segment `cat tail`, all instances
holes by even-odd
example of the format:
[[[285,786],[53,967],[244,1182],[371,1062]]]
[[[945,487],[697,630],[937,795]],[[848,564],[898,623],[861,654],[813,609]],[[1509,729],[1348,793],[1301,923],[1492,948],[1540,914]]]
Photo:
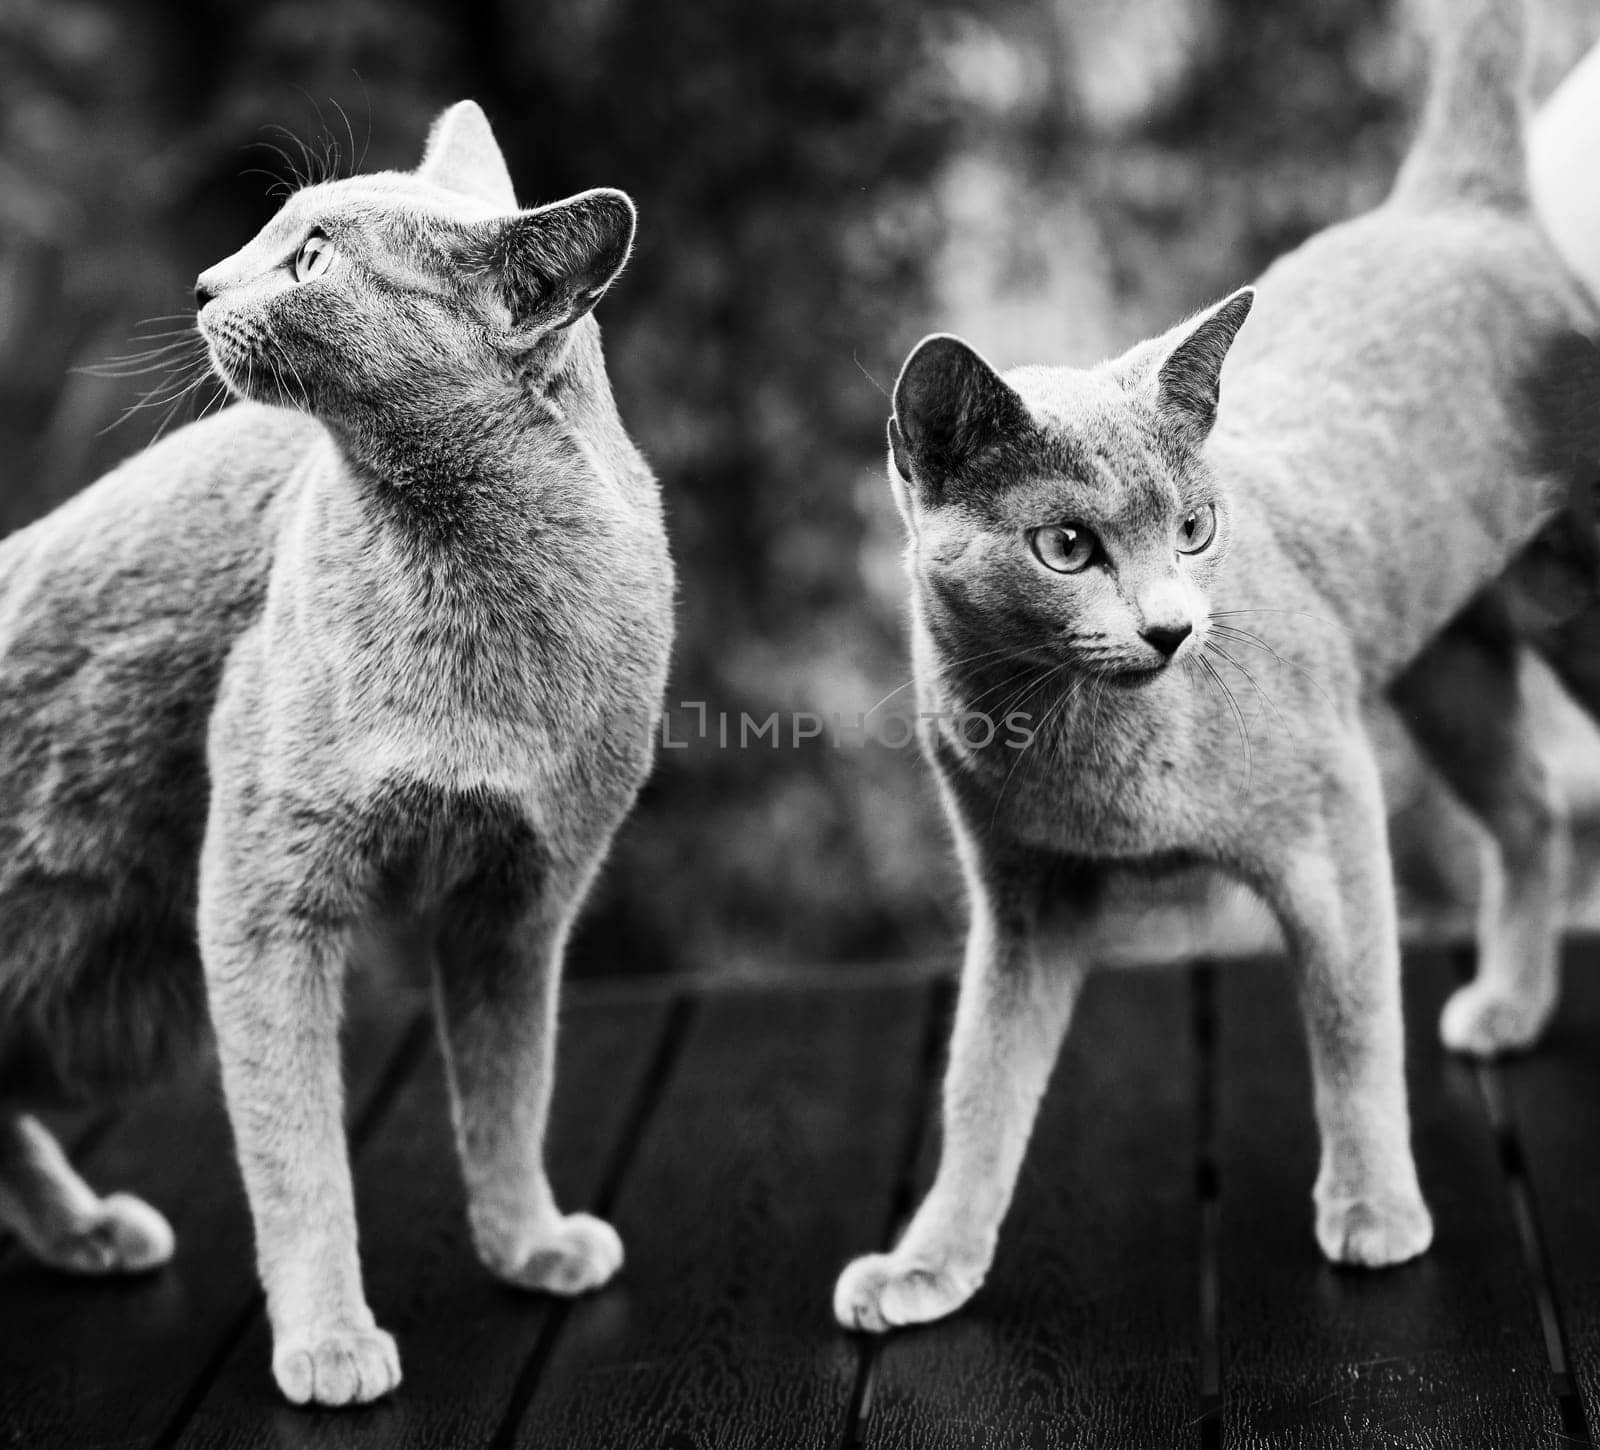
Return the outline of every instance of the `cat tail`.
[[[1397,177],[1391,200],[1402,205],[1429,208],[1466,203],[1519,212],[1530,207],[1526,142],[1527,0],[1430,0],[1432,24],[1432,79],[1419,131]]]

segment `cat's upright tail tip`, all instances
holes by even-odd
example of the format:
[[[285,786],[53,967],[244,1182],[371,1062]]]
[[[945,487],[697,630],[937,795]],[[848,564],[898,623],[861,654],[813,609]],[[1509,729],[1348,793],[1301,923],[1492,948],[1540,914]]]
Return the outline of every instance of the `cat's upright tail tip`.
[[[1468,203],[1504,210],[1527,210],[1530,206],[1526,139],[1529,32],[1528,0],[1425,0],[1431,51],[1429,92],[1419,130],[1395,183],[1391,198],[1399,204],[1429,207]]]

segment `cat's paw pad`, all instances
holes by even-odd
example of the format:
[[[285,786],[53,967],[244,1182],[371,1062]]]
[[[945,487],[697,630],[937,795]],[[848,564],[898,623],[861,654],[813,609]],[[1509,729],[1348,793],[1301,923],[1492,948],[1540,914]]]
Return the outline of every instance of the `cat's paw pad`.
[[[1536,1042],[1547,1024],[1553,1009],[1553,1002],[1515,998],[1475,982],[1458,989],[1447,1002],[1441,1016],[1440,1033],[1445,1046],[1453,1051],[1483,1058],[1525,1050]]]
[[[272,1367],[275,1380],[287,1399],[297,1405],[314,1404],[333,1407],[367,1403],[393,1391],[402,1380],[398,1352],[393,1336],[379,1329],[340,1328],[293,1337],[275,1347]]]
[[[966,1303],[983,1283],[987,1266],[960,1266],[949,1260],[935,1261],[898,1252],[860,1257],[845,1267],[836,1284],[833,1305],[835,1317],[843,1327],[878,1333],[894,1327],[933,1321],[952,1313]]]
[[[60,1230],[39,1246],[40,1257],[51,1266],[73,1273],[96,1275],[146,1272],[167,1263],[176,1248],[174,1234],[164,1215],[131,1194],[115,1193],[102,1199],[93,1215]]]
[[[541,1233],[531,1247],[521,1250],[513,1263],[492,1255],[487,1264],[499,1277],[518,1287],[572,1297],[600,1288],[615,1276],[625,1260],[622,1242],[611,1225],[588,1214],[574,1213],[559,1219],[550,1231]]]
[[[1401,1264],[1425,1252],[1432,1242],[1433,1224],[1428,1210],[1419,1196],[1336,1198],[1317,1205],[1316,1237],[1326,1258],[1341,1265],[1375,1268]]]

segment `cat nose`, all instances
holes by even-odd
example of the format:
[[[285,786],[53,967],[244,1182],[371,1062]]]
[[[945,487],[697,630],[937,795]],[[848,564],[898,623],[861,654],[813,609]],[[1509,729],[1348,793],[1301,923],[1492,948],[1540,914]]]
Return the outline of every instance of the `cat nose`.
[[[1160,626],[1147,628],[1141,631],[1141,637],[1164,656],[1170,658],[1192,633],[1192,626],[1189,622],[1174,626]]]
[[[204,284],[203,280],[197,280],[194,290],[194,294],[197,311],[203,309],[214,297],[214,292]]]

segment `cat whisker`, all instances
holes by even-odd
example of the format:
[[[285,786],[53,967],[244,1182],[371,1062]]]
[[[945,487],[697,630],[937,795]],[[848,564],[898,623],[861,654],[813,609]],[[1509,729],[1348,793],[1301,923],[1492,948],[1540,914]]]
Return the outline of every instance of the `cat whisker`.
[[[1214,630],[1230,639],[1236,639],[1239,643],[1251,645],[1265,651],[1280,663],[1302,674],[1317,690],[1331,710],[1337,711],[1332,698],[1316,675],[1302,664],[1284,656],[1265,640],[1249,631],[1237,627],[1212,622]]]
[[[114,356],[102,362],[79,365],[71,369],[75,374],[106,378],[129,378],[142,376],[168,368],[181,359],[178,355],[194,352],[199,340],[191,336],[144,352]]]
[[[1244,759],[1245,771],[1241,793],[1248,796],[1253,778],[1253,752],[1247,726],[1242,712],[1231,690],[1216,668],[1203,651],[1192,656],[1216,684],[1233,716],[1241,742]]]
[[[1042,673],[1036,674],[1027,681],[1022,689],[1008,698],[1004,705],[997,712],[1001,720],[1005,719],[1026,701],[1032,694],[1041,689],[1057,674],[1066,667],[1065,661],[1044,668]]]
[[[1002,719],[1026,699],[1057,671],[1063,667],[1064,662],[1035,668],[1032,672],[1025,674],[1021,686],[1007,696],[1004,704],[997,712]],[[966,713],[977,713],[977,707],[983,701],[1015,684],[1015,678],[1005,680],[969,700],[962,702]]]
[[[195,318],[192,314],[183,318],[163,319],[148,319],[138,324],[136,329],[130,336],[129,340],[136,343],[153,343],[186,336],[195,336]],[[159,322],[180,324],[173,326],[164,326],[154,331],[144,331],[136,330],[150,328]]]
[[[278,339],[268,334],[265,339],[281,363],[294,377],[300,392],[299,406],[303,411],[310,412],[309,390],[287,350]]]
[[[297,187],[307,187],[315,181],[315,162],[310,148],[301,137],[282,124],[275,123],[263,129],[277,132],[298,148],[301,160],[298,166],[283,147],[276,147],[289,166]]]
[[[161,323],[184,323],[193,324],[196,314],[194,308],[187,308],[171,314],[154,315],[141,319],[136,326],[141,328]]]
[[[1008,646],[986,651],[957,661],[941,661],[936,668],[941,673],[957,669],[1010,652]],[[914,675],[903,683],[897,686],[865,712],[868,717],[881,708],[891,699],[917,683],[917,677]]]
[[[270,150],[280,159],[287,174],[286,176],[276,176],[275,180],[283,184],[291,192],[308,184],[308,175],[285,148],[277,142],[263,138],[250,142],[249,146]],[[279,125],[262,129],[282,131],[285,136],[293,135]]]
[[[293,187],[287,179],[264,167],[250,167],[240,172],[240,177],[259,176],[267,179],[270,183],[267,189],[267,196],[275,198],[281,196],[285,198],[292,194]]]
[[[364,169],[372,138],[372,110],[370,96],[365,82],[358,69],[352,67],[352,73],[361,86],[367,119],[366,133],[360,156],[353,170],[358,173]]]
[[[144,393],[112,422],[100,430],[97,436],[105,436],[141,411],[171,403],[175,407],[179,405],[185,395],[198,386],[205,375],[205,359],[196,358],[173,373],[162,383]]]
[[[362,161],[358,161],[356,155],[357,150],[352,126],[348,114],[335,96],[330,96],[330,102],[338,112],[345,125],[349,142],[351,165],[350,176],[355,175],[359,170],[366,154],[362,152]]]
[[[1045,732],[1051,718],[1062,709],[1083,687],[1089,677],[1082,676],[1054,702],[1036,727],[1030,739],[1016,751],[1016,757],[1004,778],[992,812],[987,832],[992,835],[1005,794],[1025,755]],[[1064,668],[1063,664],[1052,667],[1051,675]]]
[[[1292,740],[1294,739],[1294,733],[1283,713],[1272,699],[1263,689],[1253,674],[1219,645],[1209,640],[1203,648],[1215,654],[1242,675],[1252,687],[1258,697],[1274,714]]]
[[[1216,611],[1209,616],[1213,619],[1222,619],[1257,614],[1269,614],[1298,616],[1331,626],[1353,635],[1353,630],[1348,624],[1330,617],[1298,609],[1252,608]]]
[[[190,405],[204,383],[207,373],[202,371],[176,398],[158,426],[151,440],[152,444],[160,440],[186,405]]]
[[[219,381],[216,389],[197,415],[195,421],[202,420],[215,409],[220,410],[220,405],[225,405],[228,397],[228,391],[225,385]]]
[[[340,179],[340,150],[320,104],[310,92],[297,84],[294,88],[312,108],[321,134],[322,150],[320,161],[321,169],[316,178],[319,183]]]

